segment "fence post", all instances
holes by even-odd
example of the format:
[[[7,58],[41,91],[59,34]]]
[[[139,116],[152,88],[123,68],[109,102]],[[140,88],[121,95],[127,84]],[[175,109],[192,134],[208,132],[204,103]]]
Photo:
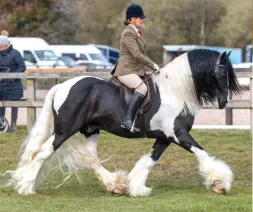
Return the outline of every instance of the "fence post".
[[[251,104],[250,113],[250,130],[251,138],[253,138],[253,80],[252,76],[253,78],[253,74],[250,79],[250,106]]]
[[[33,126],[35,122],[36,118],[36,108],[34,107],[27,107],[27,129],[28,133],[29,133]],[[32,102],[35,100],[35,79],[27,79],[27,101]]]
[[[225,108],[226,123],[226,125],[233,125],[233,109],[231,108],[227,108],[226,110]],[[229,101],[232,100],[232,92],[229,92]]]
[[[60,79],[56,78],[54,80],[54,85],[55,85],[59,84],[59,80]]]

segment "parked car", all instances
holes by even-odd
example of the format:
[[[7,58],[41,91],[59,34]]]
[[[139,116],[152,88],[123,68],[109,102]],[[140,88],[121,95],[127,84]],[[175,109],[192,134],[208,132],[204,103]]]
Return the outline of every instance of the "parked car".
[[[98,64],[91,61],[82,60],[78,60],[77,62],[76,60],[77,66],[81,67],[85,67],[91,69],[111,69],[112,67],[113,66],[107,67],[109,66],[105,66],[102,64]]]
[[[58,57],[58,61],[62,61],[65,65],[66,66],[71,68],[74,67],[78,67],[78,65],[76,61],[70,57],[64,56],[60,56],[62,57]]]
[[[118,49],[110,47],[111,46],[104,45],[100,45],[94,44],[94,46],[96,46],[103,54],[110,63],[115,64],[116,64],[116,63],[118,60],[120,55],[120,51]]]
[[[57,62],[58,59],[55,53],[51,50],[49,45],[44,39],[37,37],[9,37],[10,41],[13,45],[13,47],[19,51],[26,62],[29,62],[39,67],[54,67],[58,65]]]
[[[55,52],[58,57],[66,56],[71,58],[77,61],[82,60],[80,61],[84,61],[81,63],[92,64],[97,64],[95,65],[101,67],[105,68],[109,68],[113,67],[113,64],[109,62],[108,61],[104,56],[99,49],[98,49],[93,45],[51,45],[51,50]],[[77,62],[77,64],[80,64],[80,62]]]
[[[28,61],[24,61],[26,66],[26,68],[37,68],[39,67],[35,64]]]

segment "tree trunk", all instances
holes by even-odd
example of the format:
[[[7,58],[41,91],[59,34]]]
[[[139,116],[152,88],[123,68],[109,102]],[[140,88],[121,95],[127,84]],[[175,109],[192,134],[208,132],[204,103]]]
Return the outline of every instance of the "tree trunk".
[[[203,3],[202,7],[201,16],[201,23],[200,38],[200,43],[201,45],[205,45],[205,31],[206,15],[206,0],[203,0],[202,5]]]

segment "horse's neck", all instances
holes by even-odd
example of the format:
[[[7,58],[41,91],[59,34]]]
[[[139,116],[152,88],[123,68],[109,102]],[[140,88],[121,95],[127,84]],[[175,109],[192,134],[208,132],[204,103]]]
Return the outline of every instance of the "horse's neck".
[[[154,75],[152,78],[153,82],[156,84],[160,91],[161,98],[163,103],[172,108],[178,107],[186,112],[190,112],[191,115],[195,114],[199,107],[194,84],[189,67],[186,63],[185,58],[180,58],[174,61],[173,61],[165,66],[165,67],[161,69],[160,74]],[[185,110],[186,108],[187,105],[187,111]]]
[[[176,93],[178,92],[177,90],[175,91],[174,87],[170,81],[170,80],[167,79],[166,82],[160,75],[158,76],[154,76],[153,79],[155,91],[155,95],[159,95],[159,97],[161,100],[161,105],[164,107],[176,107],[181,109],[182,110],[184,106],[184,104],[181,98],[179,97],[181,96]]]

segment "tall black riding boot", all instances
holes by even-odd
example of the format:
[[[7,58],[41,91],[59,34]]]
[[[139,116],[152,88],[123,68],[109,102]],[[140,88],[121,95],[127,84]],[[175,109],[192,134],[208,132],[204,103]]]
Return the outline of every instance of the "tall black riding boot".
[[[126,115],[122,123],[121,122],[121,127],[130,130],[132,132],[140,132],[140,129],[134,127],[133,124],[135,115],[140,105],[144,98],[145,97],[141,94],[137,92],[135,92],[132,97],[130,102],[128,108]]]

